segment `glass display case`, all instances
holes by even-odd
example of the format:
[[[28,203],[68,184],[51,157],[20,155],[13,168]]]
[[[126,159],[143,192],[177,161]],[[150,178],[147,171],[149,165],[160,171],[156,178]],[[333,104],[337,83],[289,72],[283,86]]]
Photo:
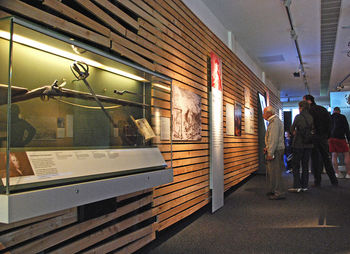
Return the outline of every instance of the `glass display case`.
[[[160,122],[164,120],[156,106],[152,104],[152,96],[159,92],[171,96],[171,80],[167,77],[153,72],[108,53],[108,49],[99,49],[18,18],[12,17],[0,20],[0,110],[0,172],[2,181],[0,191],[6,195],[43,190],[49,188],[84,184],[104,180],[122,178],[148,172],[166,171],[167,165],[157,145],[160,141]],[[167,171],[166,176],[160,175],[159,185],[172,180]],[[161,131],[170,133],[170,116],[167,124]],[[171,138],[169,134],[168,142],[171,147]],[[142,183],[139,189],[147,187]],[[172,167],[170,161],[168,169]]]

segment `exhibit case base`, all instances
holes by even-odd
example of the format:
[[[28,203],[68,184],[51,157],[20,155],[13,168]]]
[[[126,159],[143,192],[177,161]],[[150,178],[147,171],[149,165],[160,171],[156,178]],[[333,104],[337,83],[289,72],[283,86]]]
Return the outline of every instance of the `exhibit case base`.
[[[143,190],[171,182],[173,179],[173,173],[171,168],[165,170],[161,170],[130,175],[94,181],[78,184],[55,187],[6,195],[0,195],[0,223],[11,223],[34,217],[51,213],[69,208],[123,195]]]

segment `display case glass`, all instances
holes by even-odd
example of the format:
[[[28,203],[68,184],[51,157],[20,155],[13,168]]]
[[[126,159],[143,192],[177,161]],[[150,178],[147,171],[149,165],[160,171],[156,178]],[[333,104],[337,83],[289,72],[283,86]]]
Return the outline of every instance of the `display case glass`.
[[[152,101],[153,94],[160,92],[171,96],[171,80],[167,77],[153,72],[108,53],[108,49],[97,48],[20,19],[12,17],[0,20],[0,106],[0,135],[1,143],[0,154],[1,192],[9,194],[30,190],[83,182],[150,171],[165,169],[167,165],[157,145],[160,139],[159,123],[164,120]],[[162,135],[171,129],[170,123],[163,131]],[[172,144],[170,134],[168,143]]]

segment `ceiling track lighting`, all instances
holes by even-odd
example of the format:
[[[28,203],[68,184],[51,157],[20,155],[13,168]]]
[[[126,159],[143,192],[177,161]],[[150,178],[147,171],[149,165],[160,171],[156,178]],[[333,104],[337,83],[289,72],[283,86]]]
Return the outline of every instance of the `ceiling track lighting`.
[[[345,80],[349,78],[350,77],[350,73],[346,75],[344,79],[339,82],[336,87],[336,91],[342,91],[340,90],[344,89],[344,84],[343,84]]]
[[[292,40],[294,41],[297,52],[300,65],[299,66],[299,72],[295,72],[293,73],[294,77],[300,77],[300,73],[301,74],[303,78],[303,82],[307,93],[310,94],[310,90],[308,84],[304,67],[302,59],[302,57],[297,39],[298,39],[298,37],[294,28],[293,24],[290,10],[291,0],[284,0],[283,3],[285,7],[290,25],[291,28],[290,33]]]
[[[284,0],[283,3],[285,7],[290,7],[291,1],[292,0]]]

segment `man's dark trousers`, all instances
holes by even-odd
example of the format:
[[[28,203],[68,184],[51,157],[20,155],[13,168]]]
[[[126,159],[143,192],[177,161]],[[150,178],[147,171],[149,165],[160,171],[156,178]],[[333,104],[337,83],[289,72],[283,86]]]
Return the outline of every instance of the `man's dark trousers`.
[[[328,143],[328,139],[326,138],[318,137],[314,139],[314,148],[312,149],[312,153],[311,157],[312,161],[312,170],[314,174],[315,182],[314,182],[316,186],[320,186],[321,182],[321,175],[323,167],[322,163],[320,163],[320,159],[322,159],[322,161],[325,167],[326,172],[330,180],[333,185],[338,185],[338,181],[335,175],[335,172],[331,162],[329,151]]]

